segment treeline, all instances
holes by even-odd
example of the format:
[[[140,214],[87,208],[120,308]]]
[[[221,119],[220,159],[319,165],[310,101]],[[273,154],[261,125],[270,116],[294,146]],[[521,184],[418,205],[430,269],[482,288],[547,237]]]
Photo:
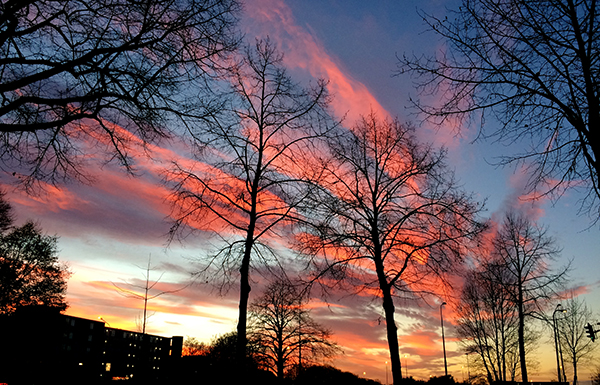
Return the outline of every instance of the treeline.
[[[236,370],[236,340],[235,331],[216,337],[208,344],[202,343],[193,338],[188,338],[184,343],[184,355],[181,362],[181,379],[190,380],[206,381],[210,383],[235,383],[235,377],[231,376],[231,372]],[[300,367],[297,364],[289,370],[284,378],[279,378],[271,371],[266,370],[261,364],[260,346],[250,342],[247,348],[247,381],[267,385],[272,384],[295,385],[376,385],[382,382],[362,377],[358,375],[340,370],[330,365],[316,364],[309,364]],[[403,378],[403,383],[410,385],[452,385],[457,384],[452,376],[431,376],[428,381],[417,380],[411,377]]]

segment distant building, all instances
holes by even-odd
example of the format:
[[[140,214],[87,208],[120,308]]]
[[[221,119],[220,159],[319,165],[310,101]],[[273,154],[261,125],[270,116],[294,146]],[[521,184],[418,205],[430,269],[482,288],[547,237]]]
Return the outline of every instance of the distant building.
[[[42,307],[28,307],[19,310],[11,316],[0,318],[0,326],[3,336],[0,342],[0,383],[17,384],[40,383],[59,378],[61,383],[101,383],[113,380],[124,380],[147,383],[166,381],[175,375],[174,370],[181,358],[183,337],[165,337],[106,327],[104,322],[61,314],[57,311]]]

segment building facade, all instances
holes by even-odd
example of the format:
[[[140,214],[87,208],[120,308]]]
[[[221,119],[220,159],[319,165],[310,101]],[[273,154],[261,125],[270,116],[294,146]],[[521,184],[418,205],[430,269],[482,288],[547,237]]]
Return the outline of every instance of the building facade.
[[[107,327],[104,322],[61,314],[51,309],[40,307],[29,307],[21,309],[10,316],[0,319],[0,324],[5,336],[0,343],[0,383],[15,384],[42,383],[52,379],[60,379],[62,383],[100,383],[116,380],[126,380],[130,382],[151,383],[164,382],[173,377],[182,353],[183,337],[166,337]]]

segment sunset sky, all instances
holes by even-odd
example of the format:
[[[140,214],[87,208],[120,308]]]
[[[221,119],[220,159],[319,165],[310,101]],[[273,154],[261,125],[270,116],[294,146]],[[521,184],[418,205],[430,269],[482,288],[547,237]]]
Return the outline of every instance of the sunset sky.
[[[443,41],[430,33],[417,13],[418,8],[443,18],[447,8],[457,7],[457,1],[435,0],[422,1],[306,0],[247,0],[241,20],[241,27],[248,42],[268,36],[284,54],[284,62],[294,79],[304,84],[319,78],[328,79],[333,111],[348,127],[360,116],[374,111],[381,116],[395,117],[418,125],[417,135],[421,140],[448,148],[448,162],[465,188],[486,203],[486,216],[496,221],[509,207],[525,210],[554,236],[562,250],[561,257],[553,266],[560,267],[573,260],[569,282],[597,315],[600,310],[600,228],[584,213],[579,213],[580,192],[570,190],[556,202],[545,198],[533,201],[525,188],[527,176],[521,168],[498,168],[492,165],[499,155],[516,152],[518,148],[487,142],[475,142],[477,127],[432,126],[421,122],[410,107],[409,96],[418,96],[409,76],[393,77],[398,57],[404,53],[427,54],[443,48]],[[166,199],[169,192],[161,184],[161,173],[171,160],[187,157],[174,142],[151,147],[152,159],[138,158],[137,177],[130,176],[114,165],[99,166],[90,163],[89,170],[96,180],[90,185],[73,183],[57,188],[48,186],[42,195],[30,196],[14,189],[9,176],[3,176],[2,181],[20,223],[28,219],[36,220],[47,233],[59,236],[60,259],[68,263],[72,274],[68,290],[69,314],[94,319],[101,317],[113,327],[134,329],[143,302],[121,296],[113,286],[144,280],[144,268],[151,256],[151,280],[160,278],[160,290],[178,290],[188,282],[190,272],[199,266],[199,258],[218,240],[201,234],[167,245],[169,206]],[[313,318],[331,329],[345,353],[334,360],[333,364],[341,369],[385,382],[388,354],[381,300],[357,296],[334,296],[327,303],[317,297],[312,301]],[[234,330],[237,322],[237,286],[221,296],[211,284],[199,283],[151,301],[149,306],[154,315],[149,319],[148,332],[165,336],[180,335],[194,337],[206,342],[217,335]],[[424,379],[444,372],[438,302],[401,302],[396,304],[403,372],[408,363],[408,375]],[[554,352],[549,331],[543,328],[539,348],[530,356],[540,364],[530,369],[530,381],[548,381],[555,378]],[[456,342],[453,326],[453,308],[449,305],[444,308],[449,373],[459,380],[467,377],[467,359]],[[580,367],[580,379],[589,380],[588,370]],[[250,297],[260,294],[258,282]]]

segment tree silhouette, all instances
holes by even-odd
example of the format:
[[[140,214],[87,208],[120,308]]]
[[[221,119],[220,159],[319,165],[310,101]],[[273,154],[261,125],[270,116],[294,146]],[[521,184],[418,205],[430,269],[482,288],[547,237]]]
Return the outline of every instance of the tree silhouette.
[[[32,305],[41,305],[64,310],[68,307],[65,298],[67,286],[66,280],[70,274],[66,266],[58,261],[57,237],[43,234],[39,226],[28,220],[24,225],[17,227],[6,227],[0,235],[0,315],[13,313],[17,308]],[[4,199],[4,192],[0,192],[0,223],[12,223],[10,204]]]
[[[144,303],[142,315],[138,321],[136,318],[136,323],[143,334],[145,334],[146,330],[147,321],[150,316],[147,313],[148,301],[152,300],[166,294],[172,294],[184,289],[188,285],[175,290],[156,291],[155,287],[160,281],[164,273],[162,273],[156,280],[152,281],[150,279],[150,272],[156,269],[151,266],[151,256],[149,256],[147,266],[144,275],[145,280],[144,285],[138,285],[132,282],[126,283],[126,287],[117,285],[113,281],[113,286],[117,289],[118,293],[128,298],[143,300]]]
[[[107,160],[116,160],[131,171],[133,166],[132,148],[170,135],[176,122],[168,117],[183,118],[193,110],[181,95],[200,89],[206,90],[204,83],[212,72],[220,67],[223,56],[236,47],[238,38],[233,29],[239,4],[234,0],[183,0],[118,1],[94,0],[55,1],[49,0],[11,1],[0,4],[0,94],[0,154],[4,170],[20,176],[25,187],[31,187],[38,179],[54,183],[66,177],[86,178],[81,163],[90,158],[92,150],[107,150]]]
[[[415,100],[416,107],[440,123],[456,117],[460,123],[479,120],[481,126],[481,136],[528,146],[523,152],[504,158],[501,163],[532,162],[531,187],[544,187],[550,185],[552,191],[560,192],[570,186],[585,186],[593,219],[598,221],[600,189],[598,174],[600,147],[599,131],[600,119],[600,73],[598,69],[600,22],[599,18],[600,4],[594,0],[463,0],[460,7],[443,20],[427,14],[421,15],[435,33],[445,38],[448,47],[433,57],[404,57],[399,59],[399,73],[409,72],[417,76],[417,86],[423,94],[432,95],[442,102],[434,105]],[[494,124],[484,127],[486,120],[494,119],[500,122],[499,128]]]
[[[249,308],[249,338],[254,341],[254,345],[260,346],[257,355],[258,361],[269,370],[276,374],[278,378],[283,379],[285,372],[295,365],[300,373],[302,365],[309,365],[321,359],[333,356],[339,349],[331,339],[331,331],[315,322],[306,308],[306,298],[289,282],[279,278],[268,286],[261,297],[254,301]]]
[[[557,321],[558,334],[566,357],[573,367],[573,385],[577,385],[578,381],[578,366],[581,360],[582,363],[591,362],[593,355],[597,349],[597,345],[586,336],[585,326],[592,318],[592,313],[587,306],[584,301],[576,297],[572,296],[562,303],[564,303],[563,309],[567,311],[561,314],[560,320]]]
[[[472,201],[471,197],[457,189],[451,173],[444,165],[444,153],[417,142],[410,127],[401,124],[397,121],[381,120],[372,114],[359,120],[351,131],[341,131],[332,137],[321,159],[322,180],[320,193],[312,195],[314,204],[306,216],[313,222],[299,242],[312,255],[318,274],[315,279],[346,282],[358,289],[365,289],[382,296],[394,384],[399,384],[402,378],[395,315],[394,296],[412,297],[433,289],[432,284],[462,258],[464,245],[477,235],[483,226],[474,219],[481,207]]]
[[[484,250],[475,254],[478,260],[482,260],[479,265],[465,274],[465,284],[462,290],[460,300],[457,304],[457,333],[461,338],[467,352],[476,354],[480,365],[485,373],[489,383],[498,382],[515,381],[519,366],[518,319],[515,305],[508,290],[514,283],[514,278],[506,270],[503,264],[490,258],[489,251]],[[527,348],[534,339],[529,333],[525,333]]]
[[[568,271],[568,265],[556,272],[552,271],[549,264],[560,254],[553,238],[547,235],[547,230],[538,226],[522,214],[511,212],[505,216],[493,242],[493,258],[500,266],[506,276],[503,286],[515,308],[518,320],[518,332],[519,358],[522,381],[527,383],[528,377],[526,358],[526,320],[532,318],[542,319],[542,309],[548,305],[549,300],[557,297],[557,291],[561,289]]]
[[[183,346],[183,351],[182,356],[200,356],[208,354],[209,348],[210,346],[204,343],[199,341],[194,337],[189,337],[184,340]]]
[[[198,163],[174,164],[166,179],[173,190],[174,201],[172,236],[185,234],[189,231],[213,230],[221,239],[218,250],[210,256],[204,272],[227,285],[238,269],[240,290],[238,330],[238,358],[242,361],[245,356],[248,299],[250,291],[250,271],[253,263],[268,265],[278,258],[271,245],[273,238],[282,239],[293,219],[295,211],[310,193],[304,182],[310,178],[311,170],[303,168],[302,157],[311,146],[311,141],[322,133],[328,122],[326,107],[328,100],[325,82],[320,81],[312,89],[303,89],[291,80],[282,65],[282,58],[270,41],[257,41],[255,47],[247,47],[240,63],[232,68],[230,75],[230,100],[216,108],[213,104],[206,105],[206,125],[199,128],[194,142],[201,151]]]

